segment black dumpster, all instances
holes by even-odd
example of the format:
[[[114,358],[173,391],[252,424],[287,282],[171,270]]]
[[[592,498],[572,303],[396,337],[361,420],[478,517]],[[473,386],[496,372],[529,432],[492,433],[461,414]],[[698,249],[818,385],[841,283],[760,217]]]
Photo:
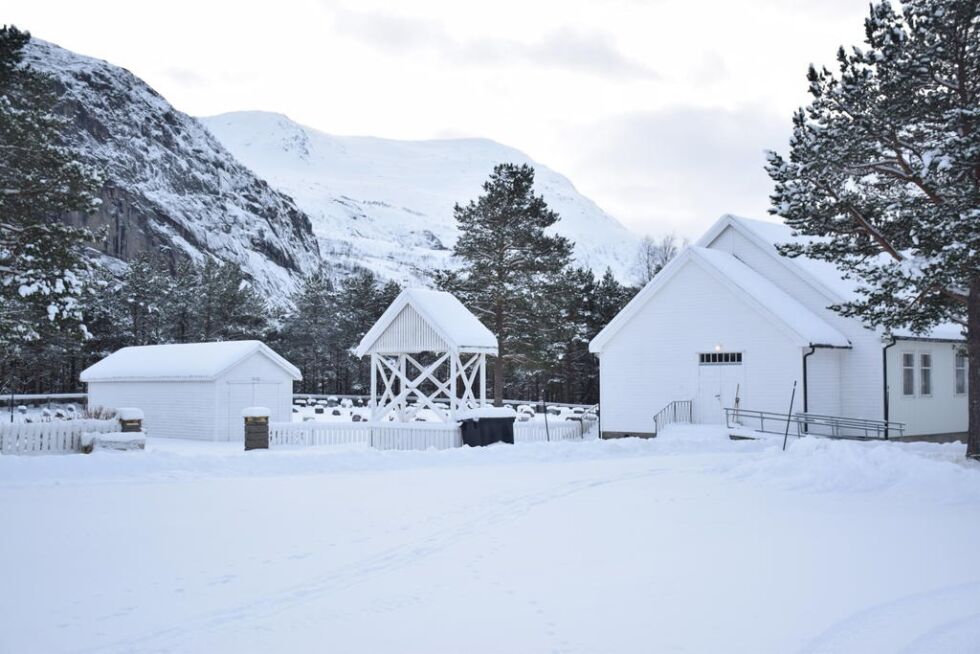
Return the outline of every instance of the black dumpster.
[[[462,442],[472,447],[489,445],[498,442],[514,444],[514,434],[513,427],[516,415],[511,409],[491,409],[487,408],[470,411],[460,415]]]

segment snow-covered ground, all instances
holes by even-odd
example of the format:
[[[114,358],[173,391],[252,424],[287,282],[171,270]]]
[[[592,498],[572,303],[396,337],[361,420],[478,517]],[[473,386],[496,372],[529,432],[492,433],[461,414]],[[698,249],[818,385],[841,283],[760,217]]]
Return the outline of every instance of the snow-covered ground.
[[[730,441],[720,429],[697,427],[668,429],[659,439],[550,443],[424,452],[318,449],[242,452],[232,445],[150,440],[146,452],[0,458],[0,652],[544,652],[975,652],[980,641],[980,574],[975,565],[980,533],[980,466],[964,461],[962,445],[836,442],[811,438],[793,441],[785,454],[773,441]]]

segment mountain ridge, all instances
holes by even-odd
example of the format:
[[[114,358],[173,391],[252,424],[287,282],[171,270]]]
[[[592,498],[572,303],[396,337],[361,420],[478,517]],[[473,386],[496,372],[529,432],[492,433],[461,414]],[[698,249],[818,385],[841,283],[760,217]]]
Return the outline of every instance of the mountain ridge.
[[[175,109],[167,100],[130,71],[107,62],[78,54],[42,40],[32,39],[25,49],[25,63],[51,77],[58,100],[55,109],[67,119],[66,142],[85,161],[101,171],[105,178],[99,209],[90,214],[63,215],[64,221],[108,232],[105,240],[97,244],[107,256],[126,262],[140,252],[153,250],[173,259],[188,258],[200,262],[206,255],[238,263],[261,290],[273,298],[296,287],[298,278],[318,266],[320,254],[310,227],[310,220],[289,197],[277,191],[234,158],[197,120]]]
[[[225,147],[269,184],[292,197],[311,218],[322,251],[342,261],[366,261],[369,268],[403,282],[416,282],[431,268],[453,266],[448,254],[458,235],[451,208],[477,198],[495,163],[526,163],[536,167],[536,190],[562,218],[552,231],[568,237],[575,243],[576,261],[600,274],[609,266],[620,280],[628,280],[640,240],[590,199],[580,194],[568,178],[537,162],[519,150],[484,137],[402,140],[371,136],[338,136],[296,123],[283,113],[256,111],[237,111],[199,119]],[[350,234],[343,235],[343,225],[350,225]]]

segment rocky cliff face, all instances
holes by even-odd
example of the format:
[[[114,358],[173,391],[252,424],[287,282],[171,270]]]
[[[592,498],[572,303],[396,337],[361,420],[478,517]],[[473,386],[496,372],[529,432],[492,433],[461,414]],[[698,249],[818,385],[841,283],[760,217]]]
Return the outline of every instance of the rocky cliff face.
[[[292,289],[301,275],[317,266],[321,258],[308,216],[286,195],[274,189],[235,159],[197,120],[175,110],[165,99],[128,71],[105,62],[85,57],[36,39],[30,43],[26,58],[29,64],[55,77],[60,111],[72,121],[68,144],[82,153],[83,158],[103,172],[105,179],[101,207],[95,214],[66,216],[67,221],[106,231],[106,238],[99,245],[107,255],[124,261],[141,251],[154,250],[172,258],[189,258],[200,261],[205,255],[239,263],[265,294],[273,300]]]

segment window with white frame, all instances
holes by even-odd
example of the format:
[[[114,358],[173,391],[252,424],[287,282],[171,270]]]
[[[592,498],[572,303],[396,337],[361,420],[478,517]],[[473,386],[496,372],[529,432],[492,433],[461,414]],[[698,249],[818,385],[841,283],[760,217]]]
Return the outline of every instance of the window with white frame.
[[[920,353],[920,396],[932,396],[932,358],[930,353]]]
[[[955,358],[955,395],[965,395],[967,391],[967,356],[963,353],[956,353]]]
[[[742,352],[711,352],[709,353],[699,353],[699,365],[740,365],[742,362]]]
[[[904,396],[914,396],[915,392],[915,358],[914,353],[902,353],[902,391]]]

